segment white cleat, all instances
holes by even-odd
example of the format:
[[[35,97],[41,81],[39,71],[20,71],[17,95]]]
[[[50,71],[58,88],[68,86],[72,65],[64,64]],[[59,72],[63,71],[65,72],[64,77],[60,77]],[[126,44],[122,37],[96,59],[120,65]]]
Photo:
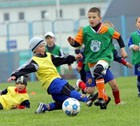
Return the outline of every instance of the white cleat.
[[[44,113],[45,112],[44,107],[45,104],[43,103],[39,103],[38,107],[35,112],[37,114]]]

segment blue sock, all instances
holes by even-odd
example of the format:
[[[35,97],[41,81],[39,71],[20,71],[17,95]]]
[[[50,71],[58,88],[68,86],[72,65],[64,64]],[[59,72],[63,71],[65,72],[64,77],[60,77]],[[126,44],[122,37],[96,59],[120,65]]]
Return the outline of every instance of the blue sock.
[[[71,90],[70,97],[71,97],[83,102],[87,102],[88,100],[89,99],[85,96],[86,97],[82,98],[80,93],[75,90],[73,90],[72,92]]]
[[[47,105],[45,104],[43,104],[44,111],[48,111]]]

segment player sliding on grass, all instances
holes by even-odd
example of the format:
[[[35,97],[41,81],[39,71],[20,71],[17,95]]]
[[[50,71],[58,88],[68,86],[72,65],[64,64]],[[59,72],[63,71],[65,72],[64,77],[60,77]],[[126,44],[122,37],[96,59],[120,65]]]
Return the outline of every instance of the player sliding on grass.
[[[56,67],[63,64],[67,64],[72,63],[78,59],[81,58],[81,55],[76,55],[75,57],[71,55],[70,55],[63,57],[54,57],[56,56],[49,54],[51,53],[46,53],[45,48],[45,43],[43,39],[38,37],[35,37],[30,40],[30,49],[31,49],[33,53],[33,57],[25,64],[12,73],[10,79],[9,77],[8,82],[12,82],[10,81],[15,80],[20,76],[34,72],[36,72],[36,74],[38,78],[42,83],[42,87],[45,88],[49,95],[50,94],[54,100],[55,101],[49,104],[40,103],[36,111],[37,114],[42,113],[46,111],[50,111],[60,109],[62,109],[62,104],[64,100],[70,97],[74,98],[78,100],[86,103],[87,102],[90,100],[88,97],[84,96],[75,90],[66,80],[62,79],[58,72],[57,71]]]

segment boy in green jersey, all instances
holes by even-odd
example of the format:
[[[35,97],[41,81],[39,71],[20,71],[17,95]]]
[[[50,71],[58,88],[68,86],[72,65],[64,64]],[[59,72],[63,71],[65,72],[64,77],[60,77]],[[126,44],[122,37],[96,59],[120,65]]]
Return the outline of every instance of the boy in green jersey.
[[[117,39],[118,42],[121,49],[121,55],[123,58],[127,57],[127,54],[124,48],[124,43],[120,34],[112,28],[106,26],[101,23],[101,18],[100,9],[96,7],[94,7],[89,9],[88,14],[89,25],[85,27],[78,31],[77,35],[76,36],[74,40],[72,37],[68,37],[68,42],[69,42],[71,46],[76,47],[81,46],[83,43],[85,47],[84,53],[85,57],[85,62],[89,68],[91,72],[92,76],[95,80],[96,81],[96,85],[98,92],[98,99],[96,103],[102,108],[103,107],[107,105],[109,97],[106,95],[105,90],[105,82],[103,76],[104,75],[106,74],[107,69],[108,69],[110,64],[113,59],[113,52],[114,46],[111,40],[113,39]]]
[[[132,50],[132,54],[131,59],[132,63],[134,66],[134,73],[137,77],[137,85],[138,93],[138,97],[140,97],[140,18],[139,16],[136,20],[136,24],[137,30],[135,32],[131,33],[128,44],[128,47]]]
[[[46,52],[49,52],[54,55],[60,56],[64,56],[65,55],[63,51],[60,46],[56,45],[55,42],[56,37],[55,36],[52,32],[47,32],[44,37],[45,37],[46,47]],[[61,73],[61,69],[59,65],[58,67],[56,67],[58,72],[59,72],[60,75]],[[70,70],[72,70],[72,68],[71,64],[68,64],[69,71]]]

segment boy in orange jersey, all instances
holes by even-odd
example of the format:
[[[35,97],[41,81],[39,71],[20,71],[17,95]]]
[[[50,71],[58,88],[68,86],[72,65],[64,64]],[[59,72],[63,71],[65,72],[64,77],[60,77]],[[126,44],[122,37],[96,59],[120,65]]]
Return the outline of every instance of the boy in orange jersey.
[[[15,83],[16,86],[10,86],[4,90],[3,89],[0,93],[0,110],[15,109],[19,109],[30,108],[29,95],[27,94],[26,85],[27,87],[27,82],[25,77],[23,76],[22,76],[16,80]]]
[[[84,52],[85,58],[85,62],[88,67],[89,68],[93,78],[95,79],[96,85],[98,92],[98,99],[95,104],[98,106],[100,106],[101,109],[106,109],[109,98],[106,94],[105,91],[105,81],[103,77],[108,69],[110,64],[113,59],[113,48],[114,46],[111,40],[112,39],[116,39],[118,42],[121,49],[121,55],[123,58],[127,57],[127,54],[124,48],[124,43],[120,34],[112,28],[106,26],[101,23],[101,18],[100,9],[96,7],[94,7],[89,9],[88,14],[89,25],[81,29],[80,29],[75,38],[75,39],[71,37],[68,37],[68,41],[72,47],[78,47],[84,44],[85,48]],[[91,90],[92,85],[89,84],[89,92],[91,92],[92,88]]]

